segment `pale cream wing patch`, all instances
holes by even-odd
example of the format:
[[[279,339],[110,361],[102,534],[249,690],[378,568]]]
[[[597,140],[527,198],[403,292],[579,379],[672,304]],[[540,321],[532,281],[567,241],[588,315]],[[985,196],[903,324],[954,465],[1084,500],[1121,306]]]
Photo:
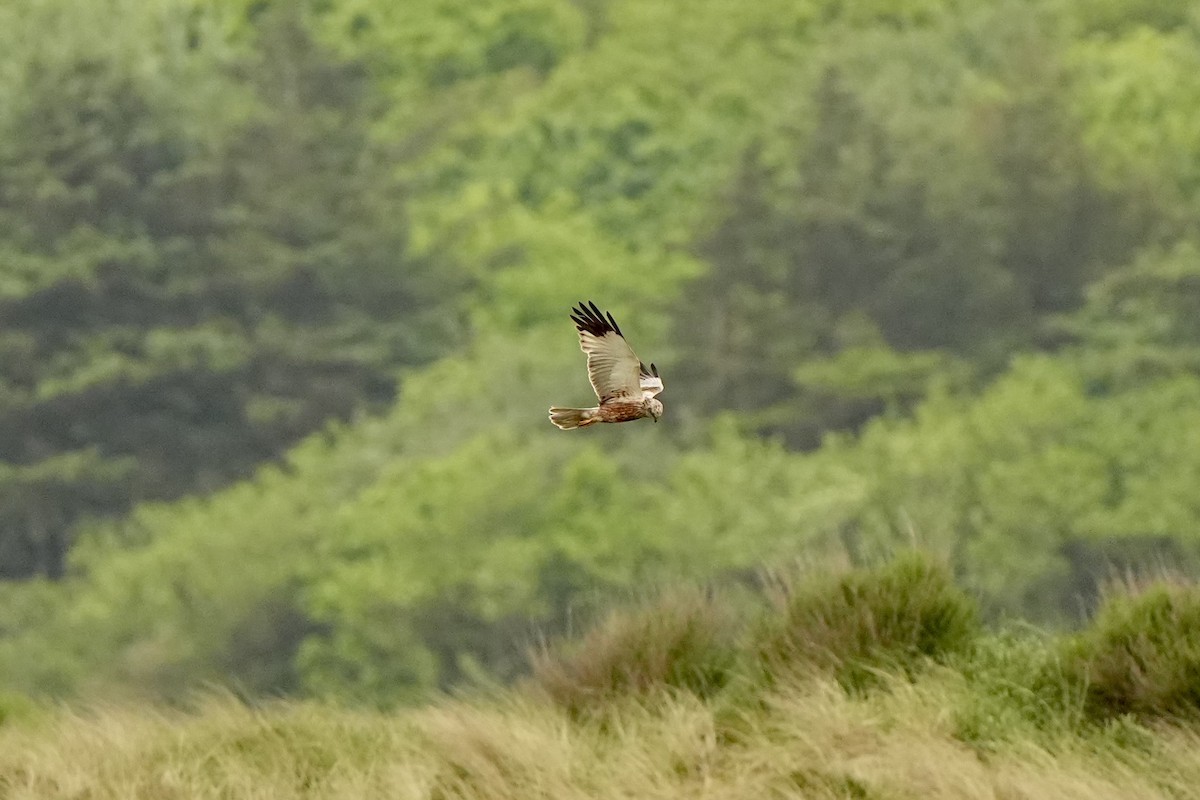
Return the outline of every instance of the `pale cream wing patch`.
[[[638,397],[642,392],[639,378],[640,361],[623,337],[614,332],[608,332],[601,336],[585,331],[579,331],[581,348],[587,355],[589,379],[596,394],[602,402],[617,397]]]
[[[579,304],[577,308],[572,309],[571,317],[579,333],[581,350],[587,355],[589,379],[601,403],[614,398],[639,398],[642,392],[640,377],[645,368],[624,338],[622,332],[610,313],[605,315],[593,302]]]

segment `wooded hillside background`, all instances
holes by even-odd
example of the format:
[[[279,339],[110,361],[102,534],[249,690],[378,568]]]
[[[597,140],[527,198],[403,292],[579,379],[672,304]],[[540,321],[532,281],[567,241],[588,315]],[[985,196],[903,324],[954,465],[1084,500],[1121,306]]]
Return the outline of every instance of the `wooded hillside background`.
[[[734,583],[798,558],[866,561],[914,544],[945,558],[991,619],[1014,615],[1069,626],[1092,610],[1098,584],[1116,571],[1200,571],[1200,9],[1161,0],[752,0],[411,0],[98,0],[40,0],[0,5],[0,691],[71,696],[114,691],[173,698],[206,681],[229,682],[248,695],[295,694],[393,704],[479,676],[512,677],[539,631],[562,630],[574,614],[651,582],[683,577]],[[640,355],[659,364],[666,386],[663,422],[562,433],[545,421],[546,407],[591,399],[568,308],[587,298],[612,311]]]

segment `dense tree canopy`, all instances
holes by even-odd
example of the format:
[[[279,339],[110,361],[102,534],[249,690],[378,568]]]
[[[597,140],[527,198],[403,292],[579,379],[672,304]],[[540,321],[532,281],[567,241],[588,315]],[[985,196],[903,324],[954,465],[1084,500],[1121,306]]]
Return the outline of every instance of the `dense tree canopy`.
[[[411,251],[406,187],[392,175],[395,153],[372,142],[367,129],[378,112],[363,66],[323,51],[293,12],[280,9],[253,16],[254,50],[190,81],[215,81],[244,107],[207,129],[171,93],[191,90],[191,85],[161,86],[109,53],[69,52],[30,55],[22,101],[7,110],[0,162],[0,319],[0,463],[4,464],[0,576],[60,575],[72,525],[81,515],[120,513],[135,501],[211,490],[248,473],[327,421],[393,398],[396,366],[425,361],[443,351],[454,338],[455,292],[465,285],[451,261]]]
[[[1199,447],[1200,173],[1200,15],[1181,6],[1137,0],[942,2],[919,0],[642,3],[635,0],[224,2],[106,0],[86,6],[47,0],[0,8],[0,677],[0,688],[58,693],[117,688],[176,697],[203,679],[236,683],[243,691],[331,695],[389,704],[482,675],[512,677],[524,646],[592,602],[672,575],[736,581],[797,558],[866,560],[914,542],[944,555],[993,617],[1014,612],[1066,625],[1087,611],[1112,570],[1200,569]],[[665,424],[563,434],[545,423],[544,408],[591,397],[566,309],[587,297],[613,310],[638,351],[663,367]]]

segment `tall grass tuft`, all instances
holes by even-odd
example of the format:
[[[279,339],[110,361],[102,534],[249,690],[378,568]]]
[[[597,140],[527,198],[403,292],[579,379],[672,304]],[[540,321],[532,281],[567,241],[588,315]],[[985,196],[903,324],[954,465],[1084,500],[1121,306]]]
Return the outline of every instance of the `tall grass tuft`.
[[[729,682],[738,656],[734,640],[735,618],[730,609],[699,588],[665,593],[649,604],[610,613],[602,622],[576,642],[542,649],[532,654],[534,683],[556,703],[576,715],[598,710],[609,703],[626,696],[642,696],[659,691],[684,690],[702,698],[710,697]]]
[[[840,576],[821,577],[783,589],[779,619],[768,621],[759,636],[758,655],[768,680],[779,673],[813,671],[832,672],[846,689],[856,690],[875,684],[880,670],[911,673],[927,659],[941,661],[968,648],[981,629],[975,602],[954,584],[948,570],[927,557],[913,552],[879,568],[853,570]]]
[[[1099,720],[1128,715],[1175,718],[1200,718],[1200,587],[1169,582],[1159,582],[1144,588],[1131,587],[1127,592],[1108,596],[1090,627],[1066,642],[1063,659],[1068,677],[1082,690],[1086,714]]]

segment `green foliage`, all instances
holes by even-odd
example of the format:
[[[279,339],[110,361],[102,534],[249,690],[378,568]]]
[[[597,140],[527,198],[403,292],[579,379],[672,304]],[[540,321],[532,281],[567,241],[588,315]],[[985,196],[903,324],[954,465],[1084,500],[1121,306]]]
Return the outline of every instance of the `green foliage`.
[[[1151,380],[1195,371],[1200,355],[1200,330],[1196,323],[1200,305],[1200,255],[1194,242],[1182,241],[1168,249],[1150,248],[1129,265],[1113,271],[1089,287],[1087,302],[1079,313],[1061,321],[1064,334],[1081,346],[1080,359],[1094,381],[1110,390],[1139,385]]]
[[[1142,590],[1109,596],[1090,626],[1064,646],[1065,673],[1082,690],[1085,711],[1094,718],[1107,719],[1129,714],[1150,717],[1195,717],[1200,710],[1200,593],[1195,586],[1158,582]]]
[[[402,211],[406,193],[382,168],[389,156],[367,138],[373,102],[362,67],[319,49],[296,13],[275,9],[257,17],[252,28],[256,49],[215,72],[207,48],[179,57],[188,64],[162,76],[146,71],[100,46],[24,53],[24,95],[5,110],[0,147],[0,313],[6,325],[0,342],[0,462],[7,523],[0,538],[4,577],[59,576],[79,518],[123,513],[134,502],[208,490],[240,477],[328,421],[392,398],[395,366],[439,355],[454,332],[453,317],[440,302],[461,284],[443,261],[412,255]],[[184,94],[209,91],[216,83],[231,100],[220,114],[190,106]],[[26,492],[30,471],[56,483],[54,492]],[[65,466],[72,453],[91,453],[89,470]],[[44,19],[49,35],[70,22]]]
[[[732,614],[712,594],[697,589],[672,591],[632,609],[613,611],[575,642],[561,643],[535,653],[532,659],[534,685],[558,705],[575,715],[602,711],[624,697],[645,697],[661,691],[684,690],[703,698],[711,697],[730,682],[737,657],[734,647]]]
[[[858,569],[841,576],[813,576],[784,590],[782,615],[777,624],[769,624],[760,635],[757,652],[769,676],[811,670],[832,672],[847,689],[860,689],[872,684],[881,670],[915,671],[927,661],[943,661],[969,647],[980,631],[975,603],[954,585],[947,570],[921,555],[907,555],[876,569]]]
[[[65,532],[76,518],[92,514],[102,514],[114,507],[120,507],[128,497],[136,468],[129,458],[102,458],[95,449],[53,455],[29,466],[10,466],[0,461],[0,522],[8,530],[22,530],[25,535],[0,537],[0,578],[25,578],[30,571],[56,578],[60,577],[71,542]]]
[[[690,407],[736,409],[757,431],[783,434],[795,447],[814,448],[829,429],[854,429],[885,408],[904,409],[886,375],[843,394],[827,392],[815,396],[803,382],[807,359],[834,359],[868,346],[908,352],[948,351],[964,357],[975,371],[994,372],[1014,349],[1037,343],[1044,316],[1078,306],[1085,283],[1125,260],[1146,237],[1147,218],[1159,214],[1135,186],[1108,181],[1081,153],[1085,131],[1069,108],[1078,77],[1062,54],[1070,27],[1054,9],[965,10],[898,33],[876,30],[829,35],[828,51],[818,47],[813,75],[803,84],[806,102],[779,134],[748,149],[717,206],[715,224],[705,230],[695,247],[710,269],[687,288],[675,308],[677,338],[685,358],[681,375]]]
[[[478,77],[514,69],[528,69],[544,76],[578,46],[581,29],[580,21],[568,6],[536,0],[513,3],[442,0],[402,5],[356,0],[328,5],[319,11],[318,23],[332,42],[365,56],[397,83],[423,89],[445,89]]]
[[[1072,50],[1073,67],[1081,77],[1073,103],[1083,123],[1083,143],[1103,182],[1141,193],[1153,203],[1154,214],[1146,221],[1163,241],[1182,235],[1196,236],[1196,212],[1200,198],[1200,166],[1194,157],[1200,135],[1187,121],[1186,108],[1200,97],[1200,50],[1195,22],[1191,30],[1183,28],[1167,32],[1136,25],[1115,39],[1083,38]]]
[[[1113,34],[1148,28],[1167,32],[1190,25],[1195,29],[1198,20],[1195,9],[1183,4],[1161,3],[1152,0],[1087,0],[1077,5],[1077,20],[1090,30]]]
[[[1081,729],[1083,720],[1083,688],[1073,680],[1061,657],[1059,642],[1047,634],[1028,628],[1007,628],[994,634],[978,637],[970,648],[950,662],[963,678],[963,692],[954,709],[955,737],[982,749],[991,749],[1002,743],[1030,739],[1051,742]]]
[[[806,509],[815,515],[841,498],[832,492],[799,508],[774,497],[779,488],[796,479],[782,451],[720,438],[711,453],[693,453],[665,463],[667,478],[640,482],[635,456],[611,457],[592,447],[573,452],[560,437],[548,438],[538,446],[517,447],[513,439],[474,438],[441,459],[428,459],[386,472],[337,515],[337,534],[322,555],[328,565],[310,578],[309,613],[325,632],[308,637],[301,655],[302,674],[308,675],[309,665],[343,664],[346,676],[358,669],[392,670],[412,659],[435,659],[436,669],[414,684],[394,680],[389,686],[343,681],[342,688],[356,695],[386,700],[432,682],[445,687],[484,672],[508,678],[524,670],[522,651],[534,625],[551,633],[561,630],[571,610],[588,595],[634,586],[657,575],[699,576],[712,569],[749,570],[776,549],[768,532],[784,530]],[[744,498],[756,498],[757,512],[751,516],[733,496],[715,489],[728,479],[727,466],[738,463]],[[331,684],[314,674],[309,690]],[[485,463],[489,481],[477,480]]]
[[[481,676],[514,677],[533,629],[556,633],[586,599],[666,578],[706,579],[838,552],[867,564],[914,542],[946,562],[992,618],[1013,612],[1056,623],[1080,619],[1111,572],[1200,566],[1196,280],[1195,11],[1137,0],[1037,3],[910,0],[644,3],[637,0],[230,2],[45,0],[0,5],[0,577],[54,576],[0,589],[0,672],[7,687],[58,694],[127,689],[178,699],[199,681],[231,682],[248,695],[291,692],[392,704]],[[665,424],[613,426],[565,437],[545,423],[544,407],[591,398],[565,308],[586,296],[613,308],[638,351],[665,368]],[[969,728],[991,738],[986,706]],[[1009,678],[987,671],[988,697]]]
[[[4,693],[0,695],[0,726],[23,721],[36,715],[37,709],[33,702],[26,697],[21,695]]]
[[[861,500],[842,521],[843,541],[866,556],[911,540],[945,556],[980,596],[989,614],[1013,610],[1040,620],[1069,621],[1084,615],[1095,601],[1097,584],[1115,571],[1140,573],[1163,564],[1186,571],[1195,567],[1196,550],[1191,531],[1196,512],[1188,486],[1195,480],[1191,417],[1200,399],[1200,383],[1182,374],[1110,391],[1111,381],[1081,369],[1071,356],[1017,360],[1012,369],[976,398],[936,396],[918,408],[912,420],[878,420],[870,424],[860,439],[831,441],[816,459],[852,473],[860,480]],[[1118,361],[1097,359],[1091,363],[1118,365]]]

